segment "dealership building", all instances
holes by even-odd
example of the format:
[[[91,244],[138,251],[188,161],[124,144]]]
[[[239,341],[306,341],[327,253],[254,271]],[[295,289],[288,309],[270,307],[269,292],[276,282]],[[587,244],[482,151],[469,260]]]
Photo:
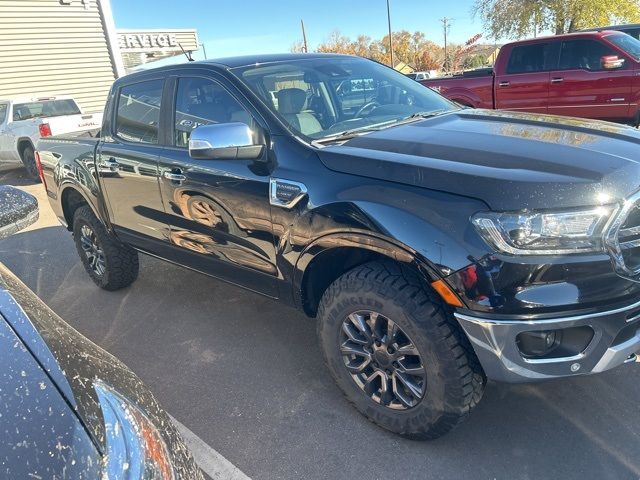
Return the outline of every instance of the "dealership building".
[[[114,80],[141,65],[172,56],[189,54],[199,49],[197,30],[172,29],[152,30],[116,30],[109,0],[0,0],[0,99],[23,97],[45,97],[61,95],[72,95],[84,111],[90,113],[102,111],[110,87]]]

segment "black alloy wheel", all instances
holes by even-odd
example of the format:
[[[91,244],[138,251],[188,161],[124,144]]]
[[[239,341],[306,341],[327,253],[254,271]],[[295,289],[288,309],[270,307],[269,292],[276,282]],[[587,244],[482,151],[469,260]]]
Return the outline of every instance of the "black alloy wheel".
[[[85,224],[81,226],[80,233],[80,239],[81,247],[84,253],[90,269],[99,277],[103,276],[106,270],[104,252],[99,242],[95,233],[90,226]]]
[[[395,410],[405,410],[416,406],[423,397],[427,386],[426,370],[419,352],[410,338],[396,323],[377,312],[364,310],[352,313],[343,321],[340,339],[340,348],[345,365],[355,383],[375,402]]]
[[[434,439],[445,434],[469,416],[482,397],[486,378],[470,343],[448,307],[416,271],[392,261],[373,261],[354,268],[336,279],[324,292],[318,308],[318,336],[327,367],[338,385],[351,403],[371,421],[386,429],[412,439]]]

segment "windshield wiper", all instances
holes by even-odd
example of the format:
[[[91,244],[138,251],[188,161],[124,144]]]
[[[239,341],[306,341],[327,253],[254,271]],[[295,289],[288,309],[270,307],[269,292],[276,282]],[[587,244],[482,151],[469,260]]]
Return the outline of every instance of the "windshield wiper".
[[[396,119],[375,124],[362,127],[348,130],[314,140],[315,143],[320,143],[320,144],[331,141],[337,141],[346,140],[354,137],[360,134],[369,133],[375,131],[379,131],[382,127],[396,123]]]
[[[410,116],[399,119],[388,121],[359,128],[348,130],[332,135],[315,140],[314,143],[322,144],[327,142],[347,140],[359,135],[360,134],[368,133],[381,130],[385,128],[391,127],[413,122],[420,119],[430,118],[452,111],[445,109],[440,109],[440,110],[417,112],[410,115]]]
[[[440,110],[417,112],[404,119],[405,120],[413,119],[418,118],[429,118],[433,117],[438,116],[444,113],[450,112],[451,110],[444,109],[440,109]]]

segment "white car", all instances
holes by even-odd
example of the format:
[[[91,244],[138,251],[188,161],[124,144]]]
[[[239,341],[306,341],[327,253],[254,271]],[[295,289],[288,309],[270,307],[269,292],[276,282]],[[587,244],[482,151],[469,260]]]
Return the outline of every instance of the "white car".
[[[431,78],[431,76],[429,72],[419,71],[421,72],[413,72],[405,75],[410,78],[417,81],[426,80]]]
[[[39,138],[55,135],[99,129],[102,123],[102,114],[83,114],[81,110],[73,98],[62,96],[56,97],[20,98],[8,100],[0,99],[0,166],[7,164],[23,163],[30,177],[38,180],[38,173],[34,155],[35,145]]]

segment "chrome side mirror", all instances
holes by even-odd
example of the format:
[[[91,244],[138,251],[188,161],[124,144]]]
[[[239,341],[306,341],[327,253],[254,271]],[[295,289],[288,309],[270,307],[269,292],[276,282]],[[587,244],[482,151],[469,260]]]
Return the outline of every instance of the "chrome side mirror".
[[[39,213],[37,200],[33,195],[11,186],[0,186],[0,239],[5,238],[19,231],[36,222],[39,217]]]
[[[197,159],[259,159],[263,154],[264,146],[255,142],[253,133],[250,127],[244,123],[234,122],[199,126],[192,131],[189,143],[189,153],[192,158]]]

